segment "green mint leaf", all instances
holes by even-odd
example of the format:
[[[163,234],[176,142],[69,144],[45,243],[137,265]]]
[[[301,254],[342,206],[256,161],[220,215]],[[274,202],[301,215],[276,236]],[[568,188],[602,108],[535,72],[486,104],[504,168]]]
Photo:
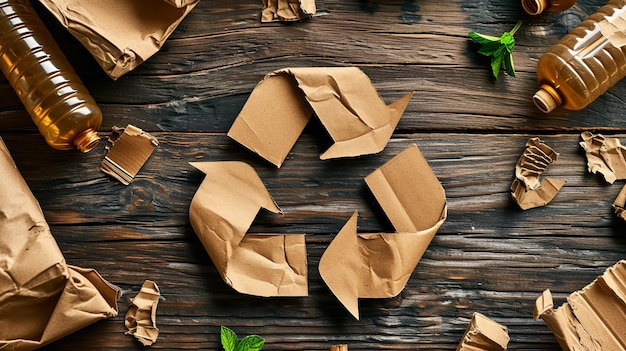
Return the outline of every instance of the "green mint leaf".
[[[503,56],[493,56],[491,60],[491,65],[493,77],[497,79],[499,74],[500,69],[503,61]]]
[[[237,348],[238,344],[238,340],[237,336],[234,331],[224,326],[221,326],[220,330],[221,340],[222,347],[223,347],[225,351],[235,351]]]
[[[514,65],[512,57],[512,54],[509,52],[507,52],[504,57],[504,63],[505,69],[508,75],[515,77],[515,72]]]
[[[474,32],[469,32],[468,35],[479,44],[487,44],[491,42],[498,42],[500,38],[492,36],[484,35]]]
[[[491,68],[493,76],[496,80],[503,65],[507,74],[514,77],[515,75],[512,53],[515,46],[515,42],[514,35],[521,26],[523,21],[519,20],[510,32],[505,32],[499,37],[491,36],[469,31],[468,36],[476,42],[482,45],[478,52],[480,54],[486,56],[491,57]]]
[[[515,40],[513,36],[508,32],[504,32],[502,36],[499,41],[502,44],[506,47],[507,51],[512,52],[515,45]]]
[[[260,351],[262,348],[264,344],[264,339],[256,335],[248,335],[241,340],[237,346],[236,350],[234,351]]]

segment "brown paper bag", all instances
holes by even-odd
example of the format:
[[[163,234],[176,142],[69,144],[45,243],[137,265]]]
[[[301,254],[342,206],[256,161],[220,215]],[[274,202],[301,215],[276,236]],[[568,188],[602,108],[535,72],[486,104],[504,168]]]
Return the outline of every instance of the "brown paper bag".
[[[38,203],[16,167],[6,147],[0,137],[0,176],[3,180],[0,184],[0,349],[21,350],[33,350],[58,339],[99,320],[117,315],[117,300],[120,290],[107,282],[95,271],[67,265],[62,254],[55,241]]]
[[[168,0],[164,1],[152,0],[39,0],[55,17],[62,25],[88,49],[103,69],[113,80],[132,70],[158,51],[183,19],[196,5],[198,0]]]

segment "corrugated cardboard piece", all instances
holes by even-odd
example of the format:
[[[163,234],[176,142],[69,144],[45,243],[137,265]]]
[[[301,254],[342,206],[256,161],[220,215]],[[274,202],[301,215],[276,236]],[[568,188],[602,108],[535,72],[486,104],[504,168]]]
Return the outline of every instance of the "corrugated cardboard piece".
[[[43,346],[99,320],[117,315],[117,299],[121,290],[102,279],[95,271],[67,265],[52,235],[37,201],[17,169],[2,139],[0,139],[0,228],[0,301],[0,349],[21,350],[32,350]]]
[[[191,201],[189,215],[192,226],[225,282],[239,292],[259,296],[308,296],[306,248],[304,234],[246,234],[260,209],[264,208],[274,213],[282,213],[268,192],[255,170],[245,162],[199,162],[190,164],[207,175]]]
[[[146,280],[142,286],[139,293],[135,297],[131,299],[131,304],[125,316],[125,325],[128,329],[127,334],[134,335],[137,340],[145,346],[149,346],[157,341],[159,330],[156,325],[156,313],[160,295],[160,291],[156,283],[150,280]]]
[[[159,144],[157,139],[148,133],[130,124],[125,128],[113,127],[113,131],[109,137],[106,148],[108,151],[103,160],[100,167],[101,171],[113,177],[121,182],[125,185],[129,185],[155,149]]]
[[[316,10],[315,0],[263,0],[263,5],[261,21],[263,22],[286,21],[295,21],[304,19],[310,17],[315,14]]]
[[[510,340],[507,327],[493,321],[482,314],[475,312],[468,326],[460,343],[457,348],[457,351],[503,351],[507,349],[508,342]]]
[[[288,68],[275,71],[267,75],[255,88],[228,132],[228,136],[232,138],[275,165],[280,167],[314,112],[335,143],[319,158],[325,159],[373,154],[382,151],[388,142],[413,93],[409,93],[392,104],[388,105],[382,100],[366,75],[357,67],[318,67],[316,68]]]
[[[358,298],[384,298],[396,296],[405,286],[410,276],[439,228],[447,217],[447,208],[444,189],[418,149],[416,145],[412,145],[366,177],[365,181],[398,233],[357,234],[357,215],[356,211],[333,240],[322,256],[319,265],[319,272],[329,288],[354,317],[359,318]]]
[[[59,21],[63,26],[87,48],[107,74],[112,78],[116,79],[135,68],[159,50],[181,21],[196,5],[198,1],[178,0],[57,0],[39,0]]]
[[[584,132],[580,134],[583,140],[579,144],[586,152],[588,171],[592,173],[600,173],[608,183],[612,184],[616,180],[626,179],[626,149],[617,138],[609,138],[599,134],[594,134],[590,132]]]
[[[566,182],[564,181],[552,178],[546,178],[540,181],[540,177],[547,167],[557,160],[558,154],[550,147],[538,138],[530,138],[526,144],[526,148],[517,162],[515,174],[516,178],[511,186],[512,196],[522,210],[543,206],[550,202]]]
[[[626,260],[622,260],[605,271],[603,275],[581,290],[573,293],[567,298],[567,302],[557,309],[553,309],[553,300],[549,290],[545,290],[541,297],[537,297],[534,313],[534,319],[542,318],[554,334],[561,347],[565,351],[588,351],[592,350],[603,351],[616,351],[626,350],[626,329],[625,325],[626,317]]]

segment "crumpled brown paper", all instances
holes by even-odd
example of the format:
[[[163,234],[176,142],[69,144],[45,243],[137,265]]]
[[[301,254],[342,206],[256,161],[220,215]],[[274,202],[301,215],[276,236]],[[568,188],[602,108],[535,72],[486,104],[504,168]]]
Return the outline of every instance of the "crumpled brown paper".
[[[197,5],[197,1],[177,0],[123,0],[39,0],[57,19],[61,24],[89,50],[99,64],[112,79],[116,79],[132,70],[157,52],[187,14]]]
[[[612,206],[617,217],[622,219],[622,220],[626,221],[626,185],[624,185],[618,194],[613,203]]]
[[[619,139],[615,138],[605,137],[600,134],[595,134],[587,131],[580,134],[583,141],[580,142],[580,146],[585,150],[586,154],[588,171],[592,173],[600,173],[608,183],[612,184],[616,180],[626,179],[626,148],[620,144]]]
[[[206,176],[193,198],[190,206],[189,215],[192,226],[225,282],[241,293],[260,296],[308,296],[306,249],[304,234],[246,234],[261,207],[275,213],[283,213],[277,206],[254,169],[246,163],[230,161],[228,162],[195,162],[190,164],[206,174]]]
[[[131,299],[131,304],[125,316],[125,325],[128,329],[127,334],[133,335],[140,342],[145,346],[149,346],[157,341],[159,330],[156,325],[156,314],[160,295],[160,291],[156,283],[150,280],[146,280],[143,284],[139,292],[135,297]]]
[[[315,14],[316,10],[315,0],[263,0],[263,6],[261,20],[263,22],[286,21],[295,21],[310,17]]]
[[[507,349],[508,342],[510,340],[507,327],[500,324],[479,313],[475,312],[465,332],[463,337],[456,350],[457,351],[503,351]]]
[[[540,177],[547,167],[557,160],[558,154],[550,147],[538,138],[530,138],[526,144],[526,148],[523,152],[516,165],[515,175],[516,177],[511,186],[511,192],[512,196],[522,210],[524,210],[546,205],[553,199],[565,183],[565,181],[552,178],[545,178],[540,181]]]
[[[626,350],[626,335],[624,323],[626,319],[626,260],[622,260],[606,270],[604,274],[581,290],[573,293],[567,298],[567,302],[555,310],[550,290],[545,290],[542,295],[537,298],[534,313],[534,319],[542,318],[553,333],[561,347],[565,351],[593,351]]]
[[[390,138],[412,96],[413,91],[388,106],[379,96],[368,77],[357,67],[318,67],[316,68],[288,68],[271,72],[257,85],[231,127],[228,133],[230,137],[275,165],[280,167],[314,112],[335,143],[319,158],[324,159],[355,156],[378,153],[383,150]]]
[[[357,234],[357,215],[356,211],[327,248],[320,260],[319,271],[328,287],[355,318],[359,319],[358,298],[384,298],[396,296],[405,286],[410,276],[439,228],[447,217],[447,208],[444,189],[416,145],[412,145],[366,177],[365,181],[398,233]]]
[[[93,270],[67,265],[52,235],[37,201],[34,197],[15,165],[1,138],[0,141],[0,220],[0,293],[0,349],[15,350],[32,350],[43,346],[99,320],[117,315],[117,299],[121,290],[107,282]]]

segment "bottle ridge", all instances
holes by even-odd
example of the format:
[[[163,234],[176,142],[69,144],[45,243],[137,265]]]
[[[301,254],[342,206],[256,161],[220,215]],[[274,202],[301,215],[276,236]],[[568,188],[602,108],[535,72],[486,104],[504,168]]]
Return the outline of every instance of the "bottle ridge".
[[[96,132],[102,122],[102,113],[48,30],[28,0],[0,0],[0,68],[17,94],[48,144],[54,148],[64,150],[76,148],[87,153],[98,144],[100,139]]]
[[[522,7],[527,13],[533,15],[537,15],[543,12],[561,12],[566,10],[573,6],[576,2],[576,0],[521,0]]]
[[[548,113],[558,107],[562,107],[569,110],[581,110],[594,101],[626,75],[626,17],[626,0],[611,0],[595,13],[588,17],[553,46],[539,59],[537,66],[537,77],[540,87],[533,97],[534,104],[542,111]]]

